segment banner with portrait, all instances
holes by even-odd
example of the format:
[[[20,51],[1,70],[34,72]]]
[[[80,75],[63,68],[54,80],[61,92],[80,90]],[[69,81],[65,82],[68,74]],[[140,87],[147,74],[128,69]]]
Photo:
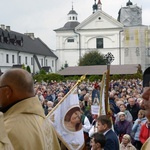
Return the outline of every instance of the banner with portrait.
[[[49,119],[55,129],[58,136],[61,141],[68,149],[75,150],[80,150],[83,148],[84,144],[84,138],[82,126],[81,119],[81,114],[79,105],[79,101],[77,93],[70,93],[69,95],[62,100],[61,104],[58,105],[56,109],[55,107],[54,109],[47,118]]]

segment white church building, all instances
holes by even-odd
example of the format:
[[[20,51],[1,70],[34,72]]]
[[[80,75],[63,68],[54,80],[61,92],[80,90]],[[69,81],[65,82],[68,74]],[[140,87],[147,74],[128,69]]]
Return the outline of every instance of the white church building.
[[[106,54],[110,51],[115,58],[111,65],[137,64],[140,64],[142,67],[142,71],[150,65],[150,51],[149,47],[150,41],[150,34],[149,26],[142,25],[142,9],[136,5],[134,5],[130,0],[127,2],[125,7],[121,7],[119,11],[118,19],[115,19],[111,16],[102,10],[102,4],[101,0],[95,1],[93,7],[93,12],[90,16],[80,23],[78,21],[78,16],[77,12],[73,8],[68,14],[68,19],[64,26],[54,30],[56,33],[56,49],[55,53],[58,58],[57,70],[59,70],[67,64],[69,66],[77,66],[80,59],[84,54],[94,50],[96,50],[102,54]]]

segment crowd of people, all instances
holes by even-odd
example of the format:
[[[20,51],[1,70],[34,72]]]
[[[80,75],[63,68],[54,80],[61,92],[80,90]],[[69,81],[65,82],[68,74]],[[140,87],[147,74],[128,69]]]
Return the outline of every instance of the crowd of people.
[[[99,106],[100,102],[101,81],[89,82],[91,81],[84,81],[77,86],[77,92],[79,100],[80,109],[75,112],[71,112],[76,120],[81,121],[84,133],[85,143],[85,147],[82,149],[89,150],[102,150],[100,149],[109,150],[140,150],[142,146],[146,147],[145,144],[150,135],[150,113],[146,110],[150,109],[149,99],[150,95],[150,89],[145,87],[143,91],[142,80],[138,79],[131,79],[125,80],[122,79],[114,81],[110,81],[109,88],[109,104],[111,112],[111,116],[103,115],[99,116],[91,113],[91,106]],[[3,74],[0,78],[0,110],[4,115],[4,122],[7,134],[10,141],[15,150],[26,149],[32,149],[49,150],[60,149],[64,150],[68,148],[60,148],[61,146],[60,142],[57,137],[52,126],[46,122],[46,117],[49,113],[70,90],[77,81],[70,81],[60,82],[52,81],[49,83],[44,82],[40,83],[34,83],[31,75],[26,71],[22,69],[10,69]],[[69,118],[66,118],[66,127],[73,131],[81,129],[80,125],[74,129],[67,120]],[[44,128],[49,129],[50,136],[50,141],[43,141],[43,139],[48,138]],[[141,150],[147,150],[146,148]]]
[[[149,122],[145,115],[145,112],[142,101],[142,92],[143,94],[142,80],[138,79],[130,79],[128,80],[122,80],[110,81],[109,92],[109,101],[110,107],[112,114],[112,124],[114,132],[119,140],[119,144],[124,145],[125,141],[129,141],[130,144],[127,146],[129,147],[134,145],[137,150],[140,150],[142,146],[149,136]],[[101,82],[99,81],[92,82],[88,81],[84,81],[79,85],[78,85],[77,89],[81,111],[81,113],[85,115],[88,119],[87,128],[85,131],[89,136],[88,140],[92,137],[93,133],[90,131],[93,126],[97,127],[97,120],[98,115],[92,114],[91,111],[91,105],[99,105],[100,101]],[[48,114],[49,110],[51,110],[63,97],[72,87],[75,83],[75,81],[59,82],[53,81],[49,84],[45,83],[41,84],[37,83],[35,85],[35,92],[40,100],[46,115]],[[85,141],[87,145],[90,145],[90,141]],[[124,135],[127,135],[126,138],[128,137],[128,140],[122,140],[125,139]],[[88,127],[90,122],[90,128]],[[51,104],[49,107],[49,102]],[[108,145],[106,141],[106,145]],[[108,148],[103,148],[106,149]]]

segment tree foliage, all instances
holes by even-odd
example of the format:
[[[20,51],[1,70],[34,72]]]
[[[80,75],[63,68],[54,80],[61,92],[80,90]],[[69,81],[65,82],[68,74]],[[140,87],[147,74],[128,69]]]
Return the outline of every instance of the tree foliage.
[[[27,66],[26,69],[30,74],[31,72],[30,66]]]
[[[106,60],[104,59],[104,55],[100,53],[97,52],[99,51],[92,51],[88,53],[85,53],[84,55],[80,60],[78,65],[80,66],[84,66],[99,65],[106,65]]]

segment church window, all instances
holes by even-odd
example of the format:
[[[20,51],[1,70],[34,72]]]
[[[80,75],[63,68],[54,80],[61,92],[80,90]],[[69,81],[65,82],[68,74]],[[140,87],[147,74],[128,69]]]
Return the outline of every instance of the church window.
[[[74,39],[72,38],[68,38],[67,42],[74,42]]]
[[[103,48],[103,38],[97,38],[96,41],[96,48]]]
[[[27,59],[27,55],[25,58],[25,64],[27,64],[28,60]]]
[[[54,60],[52,60],[52,67],[54,67]]]
[[[48,61],[47,58],[45,64],[46,62],[46,66],[48,66]]]
[[[41,59],[41,65],[43,68],[43,59]]]
[[[13,54],[12,57],[12,63],[15,63],[15,59]]]
[[[19,64],[21,64],[21,56],[19,56]]]
[[[31,57],[31,65],[33,65],[33,57]]]
[[[9,63],[9,56],[10,55],[6,54],[6,63]]]

